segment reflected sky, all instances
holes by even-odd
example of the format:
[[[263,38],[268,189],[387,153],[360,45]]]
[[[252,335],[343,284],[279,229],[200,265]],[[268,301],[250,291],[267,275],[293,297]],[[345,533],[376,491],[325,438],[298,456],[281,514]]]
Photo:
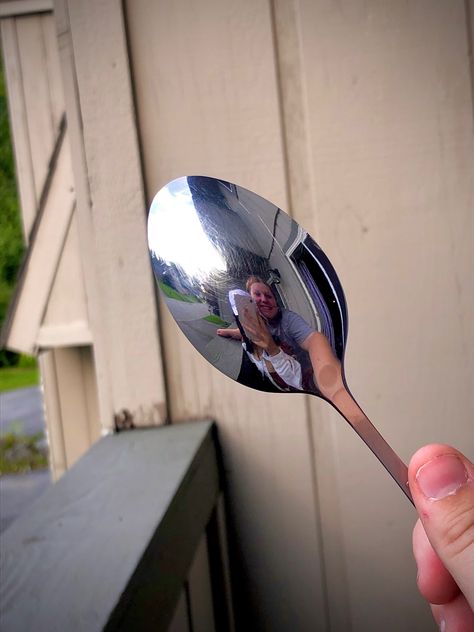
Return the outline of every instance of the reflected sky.
[[[225,260],[205,234],[195,209],[191,193],[184,178],[180,178],[159,191],[152,202],[148,221],[148,242],[149,248],[158,257],[165,261],[174,263],[181,267],[188,276],[196,278],[207,278],[211,272],[225,272],[227,268]]]

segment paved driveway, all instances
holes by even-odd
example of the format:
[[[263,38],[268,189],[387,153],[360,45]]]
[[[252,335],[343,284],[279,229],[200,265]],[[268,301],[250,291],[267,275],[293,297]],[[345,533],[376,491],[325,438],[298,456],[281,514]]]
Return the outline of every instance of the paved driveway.
[[[15,519],[29,507],[51,484],[51,476],[49,470],[39,470],[27,474],[9,475],[0,476],[0,533],[13,523]],[[17,430],[25,434],[36,434],[45,430],[42,395],[39,386],[0,393],[0,436],[5,434],[13,424],[17,426]]]
[[[21,432],[25,434],[33,434],[44,431],[45,427],[41,389],[38,387],[20,389],[0,393],[0,436],[7,432],[12,423],[17,423],[21,424]]]

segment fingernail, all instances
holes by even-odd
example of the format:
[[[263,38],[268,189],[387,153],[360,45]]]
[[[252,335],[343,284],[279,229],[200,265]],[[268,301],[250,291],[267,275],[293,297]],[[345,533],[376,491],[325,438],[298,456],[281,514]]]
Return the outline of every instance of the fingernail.
[[[468,475],[463,463],[455,454],[445,454],[434,458],[420,467],[416,475],[416,479],[422,492],[428,499],[439,500],[453,494],[468,481]]]

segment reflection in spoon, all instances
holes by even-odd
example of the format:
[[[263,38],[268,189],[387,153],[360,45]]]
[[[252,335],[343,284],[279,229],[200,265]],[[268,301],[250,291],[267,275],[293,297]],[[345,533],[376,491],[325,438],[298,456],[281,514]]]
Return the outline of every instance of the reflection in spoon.
[[[148,223],[148,241],[155,277],[173,316],[186,336],[204,357],[225,374],[242,384],[266,392],[307,393],[319,396],[332,404],[350,424],[383,464],[411,501],[407,478],[407,468],[370,422],[351,395],[345,380],[343,363],[347,334],[347,310],[343,291],[335,270],[322,250],[302,228],[279,208],[257,195],[234,184],[206,177],[195,176],[175,179],[157,193],[151,205]]]

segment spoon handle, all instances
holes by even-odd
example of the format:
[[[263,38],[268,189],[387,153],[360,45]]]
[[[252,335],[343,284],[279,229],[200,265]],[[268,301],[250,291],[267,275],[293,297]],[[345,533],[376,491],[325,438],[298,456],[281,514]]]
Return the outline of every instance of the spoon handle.
[[[346,387],[338,391],[330,402],[347,421],[379,460],[389,473],[413,505],[414,504],[408,483],[408,468],[385,440],[363,412]]]

